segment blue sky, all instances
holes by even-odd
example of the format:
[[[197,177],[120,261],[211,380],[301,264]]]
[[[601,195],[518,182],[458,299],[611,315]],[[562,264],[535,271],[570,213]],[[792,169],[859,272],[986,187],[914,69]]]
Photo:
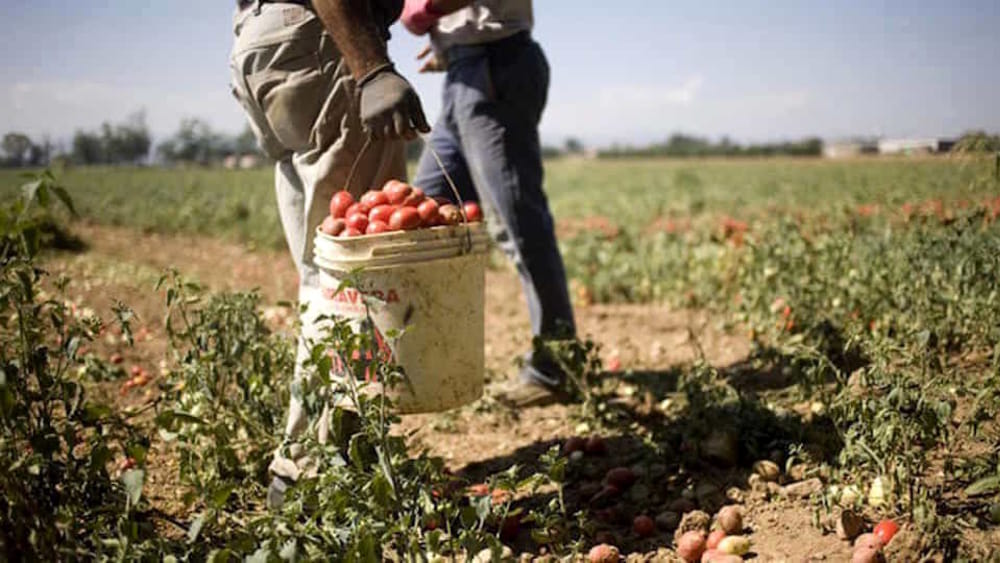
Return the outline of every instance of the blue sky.
[[[543,140],[556,144],[573,135],[592,145],[648,142],[681,131],[716,137],[727,134],[738,140],[768,140],[815,135],[830,138],[854,135],[918,136],[953,135],[974,127],[1000,132],[1000,2],[994,0],[841,0],[827,1],[755,0],[614,0],[538,0],[535,35],[546,51],[552,67],[552,86],[542,126]],[[169,135],[183,116],[198,116],[225,132],[241,130],[244,118],[229,93],[227,61],[233,1],[224,0],[31,0],[0,0],[0,53],[0,132],[15,130],[64,140],[77,128],[95,128],[104,120],[116,121],[142,108],[155,135]],[[414,56],[424,42],[396,26],[390,50],[402,72],[413,79],[431,117],[439,112],[441,75],[417,76]]]

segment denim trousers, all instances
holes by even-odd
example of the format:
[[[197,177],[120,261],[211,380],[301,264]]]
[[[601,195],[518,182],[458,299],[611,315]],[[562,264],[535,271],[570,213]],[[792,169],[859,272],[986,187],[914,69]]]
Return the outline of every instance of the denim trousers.
[[[538,127],[546,101],[549,82],[549,67],[543,52],[526,31],[506,39],[478,45],[452,47],[447,53],[448,68],[444,86],[442,112],[427,141],[439,156],[463,199],[479,202],[483,208],[494,240],[511,261],[519,274],[527,304],[533,335],[547,338],[576,333],[563,262],[556,241],[553,221],[543,186],[543,168]],[[429,196],[455,199],[435,158],[426,149],[421,157],[413,184],[422,188]],[[520,375],[524,379],[547,385],[557,385],[559,377],[529,354],[527,366]]]

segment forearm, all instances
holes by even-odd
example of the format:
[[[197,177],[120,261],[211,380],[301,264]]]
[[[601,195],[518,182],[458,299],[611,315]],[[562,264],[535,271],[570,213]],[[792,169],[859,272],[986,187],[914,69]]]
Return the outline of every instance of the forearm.
[[[373,17],[368,0],[313,0],[312,5],[343,56],[353,76],[358,80],[374,69],[390,62],[386,45],[382,39]]]

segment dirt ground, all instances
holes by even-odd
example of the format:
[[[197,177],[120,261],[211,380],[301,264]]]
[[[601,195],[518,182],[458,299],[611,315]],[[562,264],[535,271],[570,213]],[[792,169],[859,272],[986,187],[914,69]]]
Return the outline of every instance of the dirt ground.
[[[50,254],[45,265],[53,274],[68,273],[75,280],[68,294],[78,304],[105,314],[116,300],[130,305],[138,315],[136,348],[127,349],[111,341],[96,344],[104,351],[121,350],[126,365],[142,365],[154,374],[165,349],[163,325],[164,298],[152,286],[165,269],[171,267],[215,290],[260,290],[266,303],[295,299],[297,276],[287,253],[273,251],[249,251],[236,244],[196,237],[142,233],[124,229],[75,223],[73,230],[87,245],[85,252]],[[695,360],[700,346],[710,363],[723,368],[737,364],[749,353],[749,342],[741,331],[724,331],[719,321],[700,311],[676,310],[661,305],[579,305],[576,310],[580,332],[600,344],[606,366],[620,362],[620,371],[667,375],[672,367]],[[489,401],[488,397],[478,404],[449,413],[406,417],[403,429],[413,432],[412,446],[443,458],[452,470],[472,476],[518,463],[531,468],[542,451],[566,438],[586,431],[563,405],[513,412]],[[848,561],[851,551],[847,543],[812,526],[813,510],[807,501],[775,497],[770,500],[750,491],[744,470],[707,474],[716,487],[743,502],[754,548],[748,559],[759,561]],[[514,361],[530,344],[527,316],[517,276],[502,264],[488,272],[486,296],[487,378],[498,381],[515,375]],[[150,500],[164,511],[182,517],[178,491],[169,481],[174,461],[160,451],[152,453],[167,458],[157,460],[150,476]],[[618,537],[651,560],[671,560],[673,556],[657,548],[672,546],[672,533],[663,532],[639,541],[626,523],[618,527]],[[609,437],[609,456],[595,463],[610,466],[628,458],[632,436]],[[141,391],[115,398],[122,406],[142,403]]]

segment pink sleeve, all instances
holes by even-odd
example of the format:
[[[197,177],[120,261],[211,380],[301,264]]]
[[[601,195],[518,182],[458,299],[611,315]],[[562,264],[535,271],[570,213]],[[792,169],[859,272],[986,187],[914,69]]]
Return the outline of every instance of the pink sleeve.
[[[439,13],[435,11],[432,5],[432,0],[406,0],[400,20],[407,29],[412,33],[416,35],[422,35],[428,32],[437,22],[440,17]]]

